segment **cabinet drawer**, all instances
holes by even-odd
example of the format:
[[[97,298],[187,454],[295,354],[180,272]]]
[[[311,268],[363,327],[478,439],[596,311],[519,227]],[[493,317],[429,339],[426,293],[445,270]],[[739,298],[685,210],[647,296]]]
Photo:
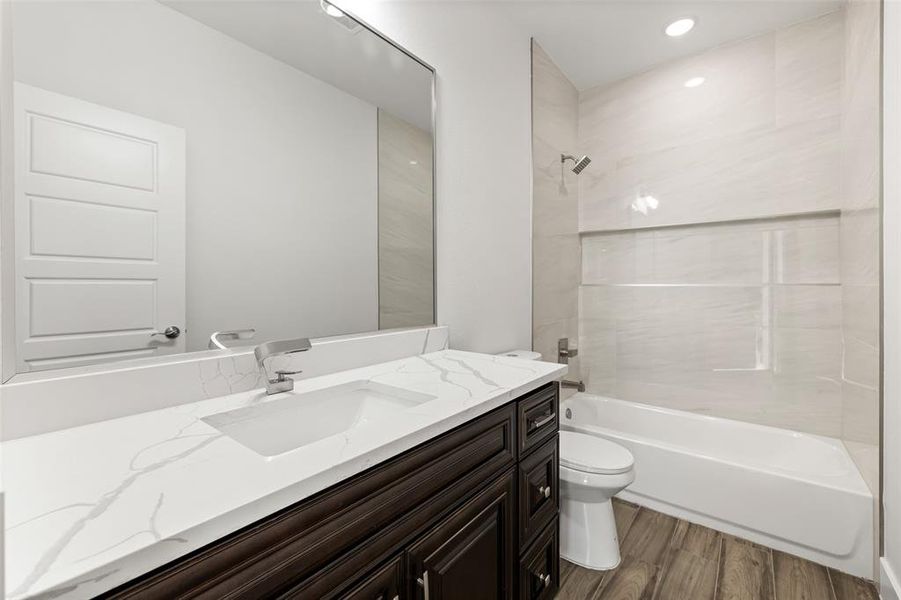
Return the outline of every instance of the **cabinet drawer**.
[[[403,554],[399,554],[390,560],[349,590],[339,596],[340,600],[400,600],[404,584]]]
[[[521,457],[531,449],[536,447],[549,437],[555,434],[559,428],[558,405],[558,384],[554,382],[540,389],[518,402],[519,453]]]
[[[519,468],[519,531],[520,547],[523,549],[528,546],[549,521],[557,515],[559,504],[559,471],[558,436],[554,436],[521,461]]]
[[[559,587],[559,544],[558,521],[555,517],[550,524],[544,529],[535,542],[527,551],[520,562],[519,586],[519,600],[548,600],[553,599]]]

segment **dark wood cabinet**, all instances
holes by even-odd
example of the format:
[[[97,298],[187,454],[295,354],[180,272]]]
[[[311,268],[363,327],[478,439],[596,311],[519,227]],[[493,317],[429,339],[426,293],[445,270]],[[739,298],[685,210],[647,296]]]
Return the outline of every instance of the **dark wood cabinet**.
[[[524,572],[551,574],[545,589],[555,588],[559,568],[557,535],[558,485],[557,427],[558,387],[554,382],[440,436],[103,595],[107,599],[172,600],[176,599],[255,600],[267,599],[476,600],[551,597],[535,596],[536,582]]]
[[[451,514],[411,546],[407,553],[409,580],[414,583],[411,597],[432,600],[489,600],[514,598],[513,579],[515,555],[513,517],[515,492],[514,475],[511,471]]]
[[[535,542],[523,555],[519,572],[520,579],[519,584],[521,600],[549,600],[554,598],[559,587],[559,527],[556,515],[551,522],[538,537]]]
[[[556,436],[559,426],[558,406],[559,402],[557,383],[551,388],[543,387],[524,397],[518,401],[519,452],[524,454],[551,437]]]
[[[519,533],[522,547],[528,546],[538,534],[558,513],[559,501],[559,474],[558,439],[555,435],[529,455],[520,461],[519,472]]]
[[[403,555],[399,554],[380,567],[373,573],[365,577],[348,591],[337,596],[341,600],[399,600],[405,586],[404,559]]]

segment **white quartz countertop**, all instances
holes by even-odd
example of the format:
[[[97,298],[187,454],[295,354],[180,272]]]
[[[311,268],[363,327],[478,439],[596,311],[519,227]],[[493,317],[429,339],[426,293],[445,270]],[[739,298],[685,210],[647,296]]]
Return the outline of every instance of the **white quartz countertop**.
[[[276,399],[256,390],[6,442],[1,445],[6,502],[5,579],[7,598],[86,598],[110,589],[426,441],[565,374],[565,365],[447,350],[296,382],[295,394],[362,379],[435,395],[437,399],[399,412],[389,421],[369,423],[274,457],[262,457],[201,420],[205,416]]]

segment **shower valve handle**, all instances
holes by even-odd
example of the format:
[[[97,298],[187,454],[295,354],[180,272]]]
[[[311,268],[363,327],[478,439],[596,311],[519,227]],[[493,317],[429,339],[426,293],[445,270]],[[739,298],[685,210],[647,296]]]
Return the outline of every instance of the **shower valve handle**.
[[[558,363],[567,364],[570,358],[578,357],[578,349],[569,347],[569,338],[562,338],[558,340]]]

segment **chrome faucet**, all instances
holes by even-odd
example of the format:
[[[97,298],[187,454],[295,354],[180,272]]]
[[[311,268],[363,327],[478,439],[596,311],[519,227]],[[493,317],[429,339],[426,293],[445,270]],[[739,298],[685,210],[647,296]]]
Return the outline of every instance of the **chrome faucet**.
[[[265,363],[267,358],[307,351],[311,349],[310,339],[305,338],[297,338],[299,339],[282,340],[267,342],[256,346],[254,352],[259,368],[266,381],[266,393],[270,395],[293,390],[295,381],[289,376],[301,373],[301,370],[294,371],[276,370],[274,379],[270,378]]]

